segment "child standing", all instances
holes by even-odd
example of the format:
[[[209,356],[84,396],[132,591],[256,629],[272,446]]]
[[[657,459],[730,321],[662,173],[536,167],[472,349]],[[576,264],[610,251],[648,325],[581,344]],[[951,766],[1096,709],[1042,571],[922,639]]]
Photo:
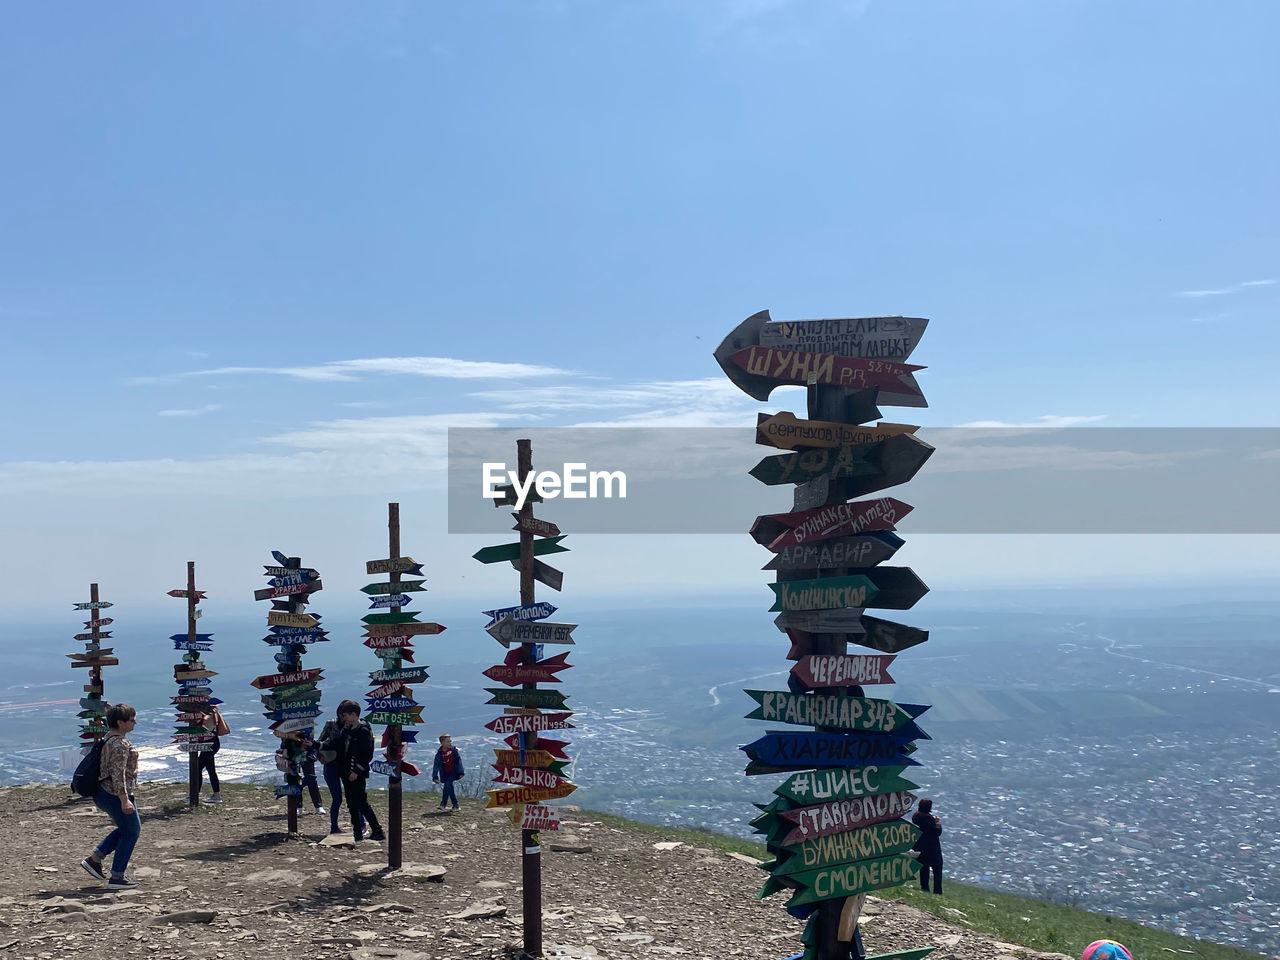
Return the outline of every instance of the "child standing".
[[[440,747],[434,755],[432,777],[433,783],[442,784],[442,798],[438,809],[445,810],[447,803],[451,802],[453,811],[459,807],[453,783],[464,776],[463,763],[457,748],[453,746],[451,735],[442,733],[439,737]]]

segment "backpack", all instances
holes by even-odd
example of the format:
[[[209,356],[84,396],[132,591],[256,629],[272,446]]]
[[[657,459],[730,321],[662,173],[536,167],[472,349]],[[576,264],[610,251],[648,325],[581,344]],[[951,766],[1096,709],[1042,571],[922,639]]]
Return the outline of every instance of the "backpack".
[[[95,796],[99,787],[100,779],[100,762],[104,739],[95,742],[76,767],[71,780],[71,788],[73,792],[83,797],[90,798]]]

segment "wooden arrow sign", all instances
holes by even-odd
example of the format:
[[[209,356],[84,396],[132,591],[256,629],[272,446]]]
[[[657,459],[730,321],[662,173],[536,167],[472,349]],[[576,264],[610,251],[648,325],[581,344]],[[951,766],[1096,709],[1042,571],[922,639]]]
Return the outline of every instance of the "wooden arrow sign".
[[[415,562],[410,556],[366,561],[366,574],[371,575],[398,573],[408,573],[414,576],[422,576],[421,564]]]
[[[774,552],[780,552],[784,547],[875,531],[892,530],[895,523],[912,511],[912,506],[893,498],[878,498],[873,500],[857,501],[780,514],[764,515],[757,517],[750,531],[754,539]]]
[[[770,611],[808,611],[837,609],[849,607],[864,607],[875,595],[876,589],[870,578],[860,575],[789,581],[769,584],[775,595],[775,603],[770,607]]]
[[[911,725],[913,716],[893,701],[828,694],[801,694],[779,691],[745,690],[746,694],[756,701],[759,706],[746,715],[748,719],[849,730],[889,733]]]
[[[203,669],[199,670],[179,671],[175,666],[175,680],[182,681],[186,681],[196,679],[209,679],[218,675],[217,672]]]
[[[861,496],[904,483],[912,479],[935,450],[932,446],[909,434],[900,434],[869,445],[806,450],[799,453],[763,458],[750,473],[761,481],[772,485],[789,483],[802,485],[796,494],[799,498],[816,500],[814,507],[828,502],[832,483],[839,479],[842,498]]]
[[[559,813],[556,809],[540,804],[528,804],[518,809],[520,813],[518,821],[513,818],[513,824],[518,824],[522,830],[545,831],[558,831],[561,823]]]
[[[823,540],[812,543],[804,543],[782,549],[761,569],[770,570],[803,571],[853,567],[862,568],[874,566],[890,558],[905,541],[887,530],[854,536]]]
[[[361,588],[362,592],[371,595],[380,595],[396,593],[422,592],[426,590],[424,585],[426,580],[407,580],[398,582],[381,582],[369,584]]]
[[[877,403],[904,406],[927,406],[913,373],[925,368],[920,365],[819,353],[813,353],[776,347],[748,347],[730,354],[730,360],[750,376],[772,384],[768,389],[785,384],[800,385],[815,384],[844,387],[853,390],[880,388]],[[767,399],[767,394],[756,399]]]
[[[525,786],[553,789],[569,781],[548,770],[519,766],[514,766],[494,763],[492,767],[497,772],[492,780],[516,786]]]
[[[849,575],[862,575],[874,585],[874,591],[864,606],[882,609],[908,609],[915,605],[929,590],[928,586],[915,574],[911,568],[891,566],[881,566],[873,568],[849,570]]]
[[[760,865],[776,876],[793,876],[802,872],[903,853],[912,848],[921,831],[908,821],[899,819],[870,825],[851,831],[806,840],[787,849],[792,855],[773,863]]]
[[[263,716],[273,721],[284,721],[315,718],[323,712],[315,703],[308,705],[279,709],[264,712]]]
[[[544,714],[534,713],[508,714],[496,718],[484,725],[488,729],[499,734],[573,728],[573,724],[567,721],[573,715],[571,711]]]
[[[486,564],[505,561],[518,560],[520,553],[520,546],[518,542],[481,548],[472,557],[478,561]],[[562,552],[568,552],[569,548],[561,546],[559,542],[566,537],[563,535],[535,540],[533,544],[533,550],[534,556],[540,556]]]
[[[869,616],[862,616],[862,623],[864,630],[863,636],[853,642],[887,653],[895,653],[928,640],[928,631]]]
[[[544,643],[570,645],[574,643],[571,635],[577,624],[516,620],[508,615],[500,621],[486,628],[486,632],[505,647],[513,643]]]
[[[520,804],[538,803],[550,799],[558,799],[568,796],[577,789],[576,785],[566,781],[556,788],[519,787],[486,791],[489,798],[486,809],[510,806]]]
[[[92,619],[83,622],[86,629],[97,630],[114,622],[113,618],[107,617],[108,618]]]
[[[492,680],[513,686],[529,683],[562,682],[554,673],[572,666],[566,662],[568,655],[567,651],[529,665],[521,664],[507,664],[495,665],[485,670],[482,675]]]
[[[444,632],[447,628],[440,624],[432,622],[426,623],[413,622],[396,624],[376,623],[367,624],[364,628],[364,637],[389,637],[401,639],[408,639],[414,636],[435,635]]]
[[[843,356],[901,361],[908,359],[929,324],[927,318],[883,317],[828,319],[770,322],[760,325],[758,345],[780,347],[808,352],[831,353]]]
[[[251,685],[259,689],[272,688],[306,682],[317,681],[322,676],[323,670],[318,668],[306,670],[260,676],[251,681]]]
[[[780,829],[787,830],[782,821],[794,826],[780,839],[770,838],[770,842],[785,847],[813,838],[841,833],[876,823],[895,820],[910,812],[917,797],[908,791],[896,791],[892,793],[876,794],[850,799],[844,799],[779,811],[777,815]]]
[[[414,653],[412,647],[395,647],[393,648],[380,648],[373,651],[376,655],[384,661],[384,666],[395,666],[388,661],[401,660],[408,663],[414,663]]]
[[[533,749],[523,751],[516,749],[509,750],[495,749],[495,764],[510,767],[534,768],[548,770],[558,775],[563,775],[563,771],[568,765],[568,759],[555,759],[549,751]]]
[[[77,661],[70,664],[74,668],[88,668],[118,665],[119,661],[117,658],[109,656],[95,658],[91,660]]]
[[[93,632],[76,634],[72,639],[82,642],[92,642],[110,638],[113,633],[110,631],[95,631]]]
[[[905,755],[905,749],[909,740],[890,734],[853,733],[781,732],[769,732],[750,744],[740,747],[751,759],[763,765],[781,770],[820,767],[848,767],[872,764],[906,766],[919,764]]]
[[[888,672],[889,665],[896,659],[896,655],[848,654],[821,654],[802,656],[789,671],[806,689],[841,687],[856,685],[891,684],[896,682]]]
[[[560,690],[520,690],[497,688],[483,688],[492,695],[486,703],[500,705],[549,709],[564,709],[567,695]]]
[[[310,614],[283,612],[273,610],[267,613],[267,622],[269,626],[314,627],[318,626],[320,622],[318,616]]]
[[[320,577],[318,571],[312,568],[306,568],[300,567],[296,568],[278,565],[264,565],[264,575],[285,578],[300,576],[305,579],[316,579]]]
[[[915,879],[920,872],[920,863],[903,853],[892,856],[829,867],[796,874],[789,878],[799,884],[799,890],[788,902],[788,907],[848,897],[874,890],[905,884]]]
[[[74,660],[92,660],[99,659],[112,653],[114,648],[109,647],[107,648],[101,648],[88,652],[78,652],[65,655]]]
[[[875,425],[862,425],[837,422],[801,419],[786,410],[773,415],[758,413],[756,443],[786,450],[801,448],[834,448],[830,449],[810,449],[799,455],[766,457],[749,473],[767,484],[804,482],[816,476],[839,469],[846,476],[858,476],[866,472],[859,464],[869,464],[873,470],[879,466],[868,458],[878,451],[879,442],[901,435],[909,435],[919,429],[918,425],[883,422]]]
[[[382,637],[367,637],[362,644],[374,650],[405,649],[413,649],[411,638],[407,637],[386,636]]]
[[[516,524],[512,529],[518,531],[526,532],[543,537],[556,537],[561,536],[560,530],[556,524],[548,521],[532,517],[524,517],[519,513],[511,513],[512,517],[516,520]]]
[[[535,558],[534,563],[534,576],[535,580],[558,592],[562,590],[564,572]],[[516,559],[510,561],[512,567],[518,572],[522,569],[521,561]]]
[[[184,589],[176,589],[167,591],[168,596],[176,598],[193,598],[199,601],[207,598],[206,592],[202,590],[191,591]]]
[[[486,627],[492,626],[505,617],[510,615],[513,619],[521,621],[546,619],[555,613],[558,608],[548,602],[538,602],[529,604],[481,611],[484,615],[490,618],[489,622]]]

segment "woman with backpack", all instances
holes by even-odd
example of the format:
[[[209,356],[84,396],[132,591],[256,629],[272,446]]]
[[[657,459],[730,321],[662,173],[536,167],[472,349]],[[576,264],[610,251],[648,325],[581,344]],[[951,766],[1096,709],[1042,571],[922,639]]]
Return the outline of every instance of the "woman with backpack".
[[[140,834],[140,818],[134,800],[137,784],[138,752],[125,737],[136,725],[136,711],[131,705],[120,703],[107,708],[106,715],[109,731],[101,745],[98,788],[93,798],[94,804],[109,815],[115,827],[79,865],[95,879],[106,881],[108,889],[133,889],[138,884],[126,875],[129,861]],[[103,860],[109,854],[114,854],[109,878],[103,871]]]

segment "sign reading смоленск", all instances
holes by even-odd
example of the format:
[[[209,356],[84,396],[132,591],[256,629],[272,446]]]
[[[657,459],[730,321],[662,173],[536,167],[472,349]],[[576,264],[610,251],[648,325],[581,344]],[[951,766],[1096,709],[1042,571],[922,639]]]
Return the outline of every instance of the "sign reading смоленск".
[[[545,470],[530,472],[522,483],[518,472],[510,470],[504,462],[483,462],[482,467],[481,496],[490,500],[503,497],[505,487],[514,491],[516,510],[521,509],[532,492],[539,501],[561,497],[568,499],[625,499],[627,495],[627,478],[622,470],[588,470],[586,462],[565,462],[561,471]]]

